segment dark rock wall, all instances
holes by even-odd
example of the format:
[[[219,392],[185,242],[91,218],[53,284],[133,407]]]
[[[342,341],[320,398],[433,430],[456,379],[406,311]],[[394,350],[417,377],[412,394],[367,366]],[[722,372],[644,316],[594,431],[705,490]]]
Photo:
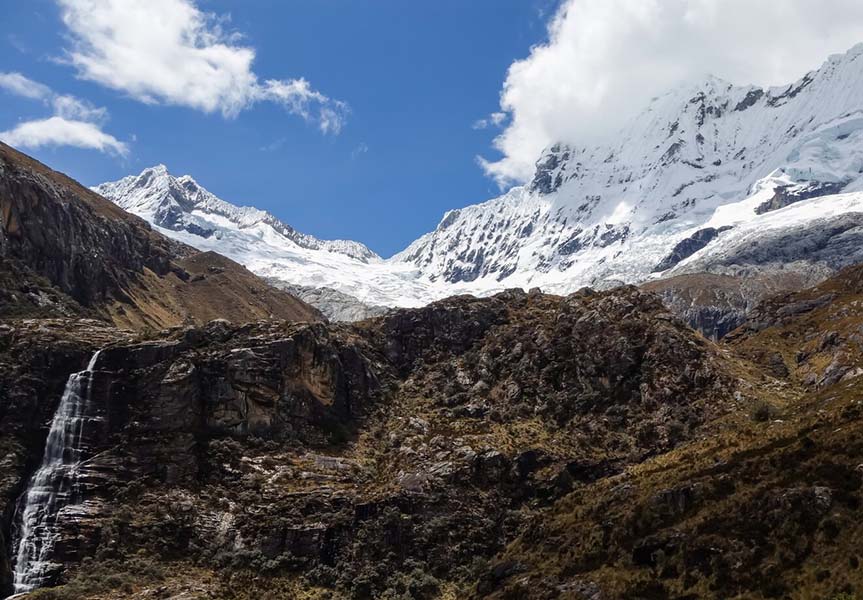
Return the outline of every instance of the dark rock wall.
[[[122,299],[130,278],[146,267],[158,274],[166,274],[171,268],[168,243],[161,247],[144,221],[123,213],[107,201],[81,187],[76,194],[50,177],[61,177],[43,168],[44,172],[20,165],[21,155],[0,144],[0,251],[3,257],[17,259],[87,307],[109,299]]]

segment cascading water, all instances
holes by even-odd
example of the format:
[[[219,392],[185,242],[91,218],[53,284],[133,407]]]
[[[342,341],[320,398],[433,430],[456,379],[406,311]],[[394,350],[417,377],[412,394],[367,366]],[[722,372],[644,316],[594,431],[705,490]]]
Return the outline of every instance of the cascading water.
[[[59,565],[51,562],[51,556],[58,534],[58,515],[63,508],[78,501],[80,496],[79,478],[86,448],[85,426],[98,420],[91,405],[92,375],[101,351],[97,351],[89,361],[86,370],[72,374],[67,381],[62,397],[51,424],[41,464],[30,480],[27,489],[19,501],[16,536],[17,550],[14,563],[14,590],[16,594],[33,590],[46,584]]]

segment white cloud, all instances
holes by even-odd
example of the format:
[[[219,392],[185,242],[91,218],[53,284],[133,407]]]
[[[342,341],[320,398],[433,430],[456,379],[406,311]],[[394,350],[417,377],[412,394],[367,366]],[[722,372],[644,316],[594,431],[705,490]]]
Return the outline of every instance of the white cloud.
[[[259,150],[265,152],[273,152],[279,150],[284,145],[287,140],[288,139],[284,137],[282,137],[277,139],[270,143],[260,147]]]
[[[0,133],[0,140],[17,147],[26,148],[37,148],[45,146],[72,146],[127,156],[128,146],[111,135],[102,131],[101,126],[107,121],[108,113],[105,108],[96,107],[86,101],[71,95],[56,94],[50,87],[32,80],[18,73],[0,73],[0,87],[12,93],[32,99],[50,103],[54,113],[53,117],[22,122],[12,129]]]
[[[86,121],[88,122],[101,123],[107,120],[108,112],[104,107],[95,107],[88,102],[69,95],[56,95],[52,100],[52,104],[54,108],[55,114],[66,119]]]
[[[34,81],[17,72],[9,72],[7,73],[0,73],[0,88],[17,95],[32,99],[45,99],[51,96],[52,93],[49,87]]]
[[[370,148],[365,142],[361,142],[351,151],[351,158],[354,159],[358,158],[361,155],[368,153]]]
[[[506,118],[507,114],[503,112],[493,112],[486,118],[479,119],[472,124],[472,128],[478,130],[486,129],[493,126],[498,128]]]
[[[233,117],[257,102],[270,101],[281,105],[289,112],[316,123],[324,133],[339,133],[348,111],[345,103],[331,99],[313,89],[305,79],[267,80],[262,83],[252,69],[255,53],[254,49],[239,44],[239,36],[224,31],[225,19],[200,11],[192,0],[58,0],[62,10],[62,19],[72,35],[72,45],[67,54],[68,61],[76,68],[80,77],[128,94],[139,101],[184,106],[209,113],[219,111],[226,117]]]
[[[779,85],[794,81],[823,62],[829,54],[843,52],[863,39],[863,2],[856,0],[635,0],[566,0],[549,24],[548,42],[532,48],[528,58],[512,63],[501,92],[500,109],[511,117],[509,124],[493,144],[504,156],[496,162],[481,160],[486,172],[502,184],[529,179],[542,148],[556,141],[587,145],[614,133],[623,120],[630,118],[655,96],[684,81],[712,74],[738,84]]]
[[[98,150],[102,152],[114,153],[124,156],[128,153],[127,145],[101,130],[96,124],[82,121],[69,120],[60,116],[54,116],[49,118],[25,122],[8,131],[0,132],[0,139],[13,146],[28,148],[39,148],[45,146],[73,146],[81,148]]]
[[[349,109],[344,102],[329,99],[319,92],[311,88],[309,82],[302,78],[285,81],[281,80],[266,80],[262,86],[256,83],[253,91],[254,101],[263,100],[273,101],[282,105],[290,112],[298,115],[307,120],[313,120],[312,111],[317,109],[317,121],[321,132],[339,134]]]

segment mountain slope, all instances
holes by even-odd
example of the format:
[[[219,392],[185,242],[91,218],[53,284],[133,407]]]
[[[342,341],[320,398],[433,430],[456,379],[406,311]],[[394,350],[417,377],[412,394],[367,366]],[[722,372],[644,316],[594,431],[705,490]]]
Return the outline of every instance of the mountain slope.
[[[200,252],[157,233],[143,220],[127,212],[84,187],[7,146],[0,143],[0,254],[4,272],[17,282],[18,289],[5,290],[0,312],[7,316],[39,308],[39,314],[67,315],[71,312],[109,318],[119,325],[135,327],[162,327],[222,317],[238,321],[274,317],[292,320],[321,320],[320,313],[289,294],[276,290],[233,261]]]
[[[382,260],[358,242],[325,242],[298,232],[266,212],[222,202],[187,176],[173,178],[162,165],[94,189],[119,205],[149,220],[159,231],[198,248],[223,253],[260,275],[307,288],[330,288],[372,305],[415,306],[458,293],[486,295],[512,287],[535,287],[564,294],[586,285],[601,288],[701,272],[772,279],[765,289],[775,289],[776,270],[796,273],[790,280],[812,284],[843,267],[863,260],[863,102],[863,43],[843,55],[831,56],[822,67],[790,85],[775,88],[737,87],[713,77],[681,87],[653,100],[643,113],[622,128],[610,144],[594,147],[552,146],[539,158],[534,180],[493,200],[448,212],[437,227],[388,260]],[[755,296],[744,299],[749,307],[758,300]]]
[[[666,261],[676,245],[702,232],[691,246],[696,261],[699,245],[709,251],[711,238],[733,237],[733,227],[759,219],[761,223],[783,223],[773,211],[810,198],[863,190],[863,44],[842,55],[831,57],[820,69],[787,86],[775,88],[736,87],[713,77],[654,99],[646,110],[617,133],[612,144],[590,148],[554,145],[538,160],[536,175],[527,186],[515,188],[499,198],[448,213],[435,231],[419,239],[395,258],[418,266],[425,280],[468,284],[477,290],[536,285],[556,291],[568,291],[583,285],[604,286],[617,281],[641,281],[676,265],[674,259]],[[824,217],[863,210],[860,195],[853,195],[841,207],[826,200],[812,216]]]
[[[127,210],[147,220],[161,233],[200,249],[218,252],[239,262],[261,276],[307,287],[330,288],[370,305],[419,305],[428,301],[429,295],[417,280],[415,269],[406,264],[389,264],[360,243],[342,240],[326,241],[301,233],[267,213],[251,207],[239,207],[217,198],[188,176],[175,177],[160,165],[145,170],[138,175],[93,187],[95,191]]]
[[[863,372],[860,305],[863,298],[863,266],[846,269],[814,288],[773,297],[754,310],[749,321],[721,345],[726,356],[738,356],[751,364],[739,363],[740,375],[751,378],[752,387],[744,386],[740,400],[749,417],[739,414],[714,435],[643,463],[640,467],[579,488],[533,521],[491,566],[476,588],[475,598],[765,598],[857,598],[863,585],[860,551],[861,457],[863,453],[863,407],[859,391]]]
[[[10,541],[16,497],[40,453],[67,377],[102,347],[88,387],[88,445],[83,447],[77,502],[63,510],[50,556],[50,586],[30,597],[69,600],[183,598],[347,600],[361,598],[678,599],[833,599],[862,590],[863,414],[859,388],[863,371],[863,267],[856,266],[809,290],[774,298],[753,311],[753,318],[719,345],[703,339],[670,315],[655,296],[628,285],[602,292],[584,290],[565,297],[511,291],[480,299],[461,296],[350,325],[267,322],[236,326],[222,322],[136,337],[88,320],[29,320],[0,324],[0,497],[0,542]],[[0,594],[11,592],[6,543],[0,543]]]

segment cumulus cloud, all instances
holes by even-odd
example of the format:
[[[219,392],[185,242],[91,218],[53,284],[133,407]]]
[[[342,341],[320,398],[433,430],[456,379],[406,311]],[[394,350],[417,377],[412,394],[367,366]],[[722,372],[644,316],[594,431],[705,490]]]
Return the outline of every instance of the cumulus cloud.
[[[576,144],[592,144],[614,133],[621,123],[646,105],[649,99],[680,83],[713,74],[737,84],[778,85],[790,83],[821,64],[829,54],[843,52],[863,39],[863,3],[856,0],[629,0],[566,0],[548,24],[548,41],[531,49],[529,56],[510,65],[501,94],[500,109],[510,117],[509,123],[493,144],[503,157],[492,161],[480,159],[486,172],[502,185],[528,179],[543,147],[558,141]]]
[[[46,146],[72,146],[125,156],[128,152],[128,146],[111,135],[102,131],[102,125],[107,121],[108,115],[106,108],[96,107],[86,101],[71,95],[56,94],[50,87],[32,80],[18,73],[0,73],[0,88],[20,96],[49,103],[53,109],[54,115],[48,118],[26,121],[9,130],[0,132],[0,140],[17,147],[26,148],[38,148]]]
[[[268,79],[262,82],[251,68],[256,54],[254,49],[240,44],[240,36],[225,30],[226,19],[202,12],[192,0],[58,0],[61,8],[62,20],[71,33],[71,46],[67,51],[67,59],[76,69],[80,77],[125,93],[139,101],[183,106],[209,113],[218,111],[226,117],[233,117],[258,102],[266,101],[278,103],[288,112],[317,123],[323,133],[338,133],[343,125],[348,111],[346,103],[332,99],[313,89],[306,79]]]
[[[31,99],[47,99],[52,93],[49,87],[34,81],[19,73],[15,72],[0,73],[0,88],[11,93]]]
[[[49,118],[24,122],[12,129],[4,132],[0,132],[0,139],[9,144],[16,147],[39,148],[45,146],[73,146],[81,148],[98,150],[102,152],[113,153],[123,156],[127,155],[128,150],[127,145],[101,130],[97,124],[75,120],[70,120],[60,116],[54,116]]]

